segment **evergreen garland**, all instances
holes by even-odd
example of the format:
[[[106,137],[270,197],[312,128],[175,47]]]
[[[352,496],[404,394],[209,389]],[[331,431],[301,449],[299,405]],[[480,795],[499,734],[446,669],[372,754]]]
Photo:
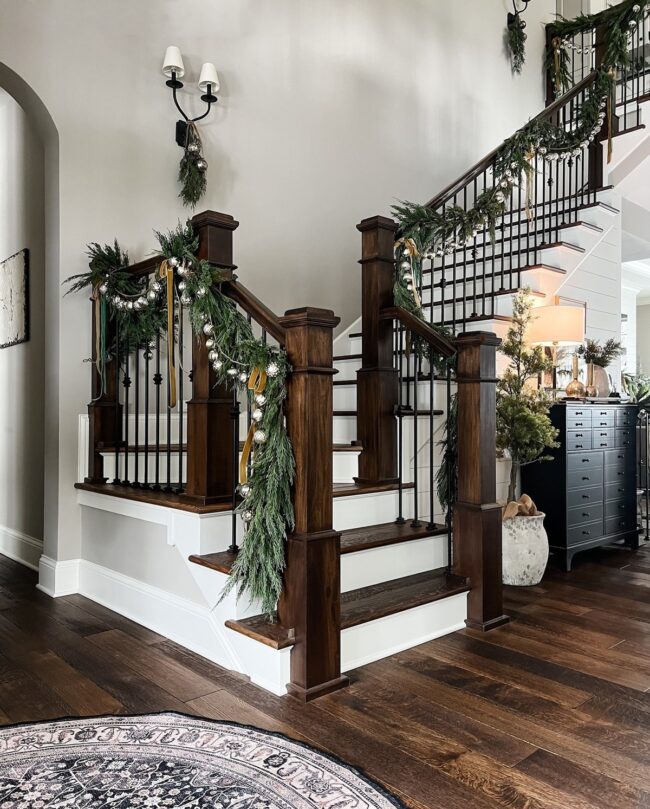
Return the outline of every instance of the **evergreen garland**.
[[[196,125],[191,121],[187,123],[186,142],[183,156],[181,160],[179,172],[179,181],[182,187],[179,195],[185,206],[194,208],[206,192],[207,186],[207,162],[202,155],[202,143]]]
[[[527,35],[525,31],[525,23],[520,14],[514,14],[509,20],[506,35],[506,40],[511,60],[512,69],[513,73],[520,74],[525,63],[525,44],[527,39]]]
[[[649,16],[648,0],[626,0],[597,14],[582,15],[570,20],[560,16],[553,27],[555,35],[547,50],[546,65],[553,77],[557,95],[570,89],[573,83],[569,70],[570,61],[569,50],[583,51],[584,49],[568,41],[580,34],[591,33],[598,25],[603,27],[605,49],[601,71],[628,69],[632,65],[629,47],[629,37],[634,33],[642,19]],[[588,50],[593,51],[593,46],[588,46]]]
[[[284,349],[266,345],[254,336],[247,319],[221,290],[222,274],[207,261],[197,260],[198,239],[189,221],[186,227],[180,225],[169,233],[156,233],[160,258],[174,268],[174,296],[188,311],[195,339],[205,340],[211,362],[219,383],[226,383],[248,393],[255,427],[250,479],[238,487],[242,500],[237,509],[245,524],[245,536],[222,597],[235,588],[239,596],[246,591],[251,599],[260,600],[263,612],[273,617],[282,588],[282,576],[285,565],[285,542],[287,533],[294,528],[294,517],[291,492],[295,471],[293,451],[286,430],[283,408],[286,392],[286,377],[290,369]],[[113,246],[89,245],[90,271],[69,278],[70,292],[91,288],[108,308],[111,317],[118,319],[120,332],[120,358],[130,351],[150,348],[165,330],[167,321],[166,298],[161,281],[135,277],[128,272],[128,257],[116,240]],[[249,381],[258,369],[266,373],[266,388],[261,392],[250,389]]]

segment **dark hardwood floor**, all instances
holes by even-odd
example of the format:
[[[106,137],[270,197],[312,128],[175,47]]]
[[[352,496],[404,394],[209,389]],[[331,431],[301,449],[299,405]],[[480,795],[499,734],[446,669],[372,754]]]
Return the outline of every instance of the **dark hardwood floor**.
[[[37,575],[0,556],[0,722],[20,722],[71,715],[176,710],[268,728],[320,747],[365,770],[415,809],[485,809],[496,806],[520,809],[635,809],[650,805],[650,568],[650,547],[637,552],[600,550],[578,557],[572,574],[552,570],[538,588],[507,590],[507,605],[514,622],[486,635],[466,630],[352,672],[352,686],[304,707],[289,698],[276,698],[228,672],[78,595],[53,600],[33,588]]]

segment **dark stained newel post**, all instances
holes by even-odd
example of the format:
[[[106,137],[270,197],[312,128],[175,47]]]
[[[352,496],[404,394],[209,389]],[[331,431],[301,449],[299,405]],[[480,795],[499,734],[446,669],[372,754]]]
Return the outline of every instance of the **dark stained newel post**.
[[[362,367],[357,373],[357,436],[363,447],[359,462],[359,483],[368,484],[397,482],[397,426],[395,411],[399,401],[398,372],[394,365],[393,348],[393,320],[380,318],[381,309],[393,306],[394,266],[394,244],[397,224],[389,218],[377,216],[362,221],[357,227],[362,236]]]
[[[233,442],[232,395],[224,384],[217,387],[215,374],[209,361],[204,339],[193,337],[192,346],[192,397],[187,406],[187,483],[185,496],[202,504],[231,501],[233,494],[233,464],[237,461],[233,456]],[[233,232],[240,224],[229,215],[208,211],[194,217],[191,222],[199,236],[198,258],[207,260],[227,271],[233,270]]]
[[[280,624],[295,631],[295,643],[291,655],[291,682],[288,687],[290,693],[303,701],[308,701],[346,685],[348,681],[340,671],[340,534],[333,530],[333,504],[332,491],[333,469],[333,330],[340,320],[330,310],[303,308],[289,311],[279,321],[286,331],[286,349],[292,372],[289,378],[286,408],[287,427],[296,462],[296,472],[293,496],[296,523],[294,532],[288,539],[284,591],[278,608]]]
[[[469,579],[471,587],[468,598],[468,626],[485,631],[498,627],[510,620],[503,614],[501,508],[496,499],[496,347],[501,343],[494,333],[470,332],[457,337],[458,427],[458,498],[454,514],[454,568],[456,573]]]

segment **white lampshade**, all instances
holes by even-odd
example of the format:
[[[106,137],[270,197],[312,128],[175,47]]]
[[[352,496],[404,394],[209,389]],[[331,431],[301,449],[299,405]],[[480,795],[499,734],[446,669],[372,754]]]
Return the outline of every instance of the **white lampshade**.
[[[185,72],[184,65],[180,49],[176,46],[169,46],[166,50],[162,71],[165,76],[171,78],[173,72],[175,72],[177,79],[182,78]]]
[[[529,344],[547,346],[569,346],[583,343],[585,336],[585,308],[580,306],[573,306],[556,304],[532,309],[533,319],[528,329],[526,337]]]
[[[198,84],[199,88],[206,93],[208,89],[208,85],[211,85],[211,90],[213,94],[217,93],[220,88],[219,78],[214,64],[210,63],[204,63],[202,67]]]

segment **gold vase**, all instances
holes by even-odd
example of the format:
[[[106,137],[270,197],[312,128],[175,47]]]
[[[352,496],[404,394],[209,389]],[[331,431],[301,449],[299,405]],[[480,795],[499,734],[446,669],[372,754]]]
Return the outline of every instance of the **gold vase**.
[[[572,372],[573,378],[567,387],[565,392],[567,398],[584,398],[586,390],[584,384],[578,379],[578,355],[574,353],[572,361]]]
[[[599,393],[598,389],[594,383],[594,363],[588,363],[587,368],[587,379],[586,396],[590,398],[594,398],[598,397]]]

